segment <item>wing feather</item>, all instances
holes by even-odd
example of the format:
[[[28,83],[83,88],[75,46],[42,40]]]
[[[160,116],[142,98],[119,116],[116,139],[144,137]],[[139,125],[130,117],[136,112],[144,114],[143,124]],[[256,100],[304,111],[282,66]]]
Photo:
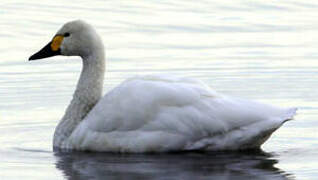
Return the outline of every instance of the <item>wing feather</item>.
[[[217,142],[217,149],[228,148],[227,149],[240,147],[240,144],[234,142],[241,142],[241,144],[253,144],[249,140],[254,138],[260,134],[277,129],[285,120],[287,115],[289,119],[294,115],[295,110],[290,114],[291,110],[283,109],[247,100],[227,97],[217,93],[209,87],[198,81],[186,78],[179,78],[172,76],[141,76],[126,80],[103,97],[75,130],[70,138],[74,141],[73,146],[80,146],[76,149],[90,149],[104,151],[124,151],[135,152],[160,151],[203,148]]]

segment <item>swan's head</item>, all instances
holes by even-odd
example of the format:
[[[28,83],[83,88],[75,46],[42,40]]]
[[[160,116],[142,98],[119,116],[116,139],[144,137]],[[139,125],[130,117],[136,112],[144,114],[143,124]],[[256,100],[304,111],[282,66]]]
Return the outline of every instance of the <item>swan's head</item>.
[[[81,20],[75,20],[77,21],[72,21],[65,24],[56,34],[53,38],[51,42],[50,42],[38,52],[31,56],[29,60],[41,59],[57,55],[72,56],[79,56],[83,57],[88,56],[92,54],[97,51],[103,51],[104,48],[101,39],[92,26]]]

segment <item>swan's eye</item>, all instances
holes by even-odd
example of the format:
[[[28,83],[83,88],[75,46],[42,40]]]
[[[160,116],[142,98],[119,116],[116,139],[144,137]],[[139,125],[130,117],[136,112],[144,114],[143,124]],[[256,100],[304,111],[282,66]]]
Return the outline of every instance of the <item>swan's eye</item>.
[[[70,35],[70,33],[66,32],[64,35],[64,37],[69,37]]]

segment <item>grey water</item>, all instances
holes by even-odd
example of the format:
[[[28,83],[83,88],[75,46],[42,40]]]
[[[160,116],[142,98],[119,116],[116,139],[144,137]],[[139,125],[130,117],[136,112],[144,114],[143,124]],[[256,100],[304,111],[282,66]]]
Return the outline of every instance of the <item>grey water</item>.
[[[0,6],[0,179],[164,179],[318,179],[318,173],[318,103],[318,61],[318,2],[313,0],[303,1],[290,0],[284,1],[260,1],[244,0],[230,1],[202,0],[192,1],[180,0],[170,1],[166,0],[156,1],[145,0],[135,1],[100,1],[96,0],[50,1],[36,1],[2,0]],[[106,79],[104,85],[105,93],[128,77],[145,74],[160,73],[170,73],[200,79],[219,92],[284,107],[299,107],[295,120],[288,122],[282,127],[265,143],[260,152],[226,152],[154,154],[116,154],[104,153],[52,152],[52,135],[56,126],[71,98],[81,69],[81,62],[78,57],[56,57],[35,62],[27,62],[28,57],[48,42],[59,28],[66,22],[75,19],[83,19],[94,25],[103,38],[106,51]]]

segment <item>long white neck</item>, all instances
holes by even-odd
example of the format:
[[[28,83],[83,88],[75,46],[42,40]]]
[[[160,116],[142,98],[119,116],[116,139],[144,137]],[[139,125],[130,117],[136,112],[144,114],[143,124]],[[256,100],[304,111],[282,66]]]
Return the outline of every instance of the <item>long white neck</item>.
[[[59,123],[55,130],[53,142],[53,147],[63,147],[63,142],[70,136],[73,131],[77,126],[85,117],[100,99],[102,95],[105,67],[104,52],[103,48],[100,48],[93,50],[96,51],[87,56],[82,56],[83,62],[83,66],[81,74],[74,94],[70,104],[67,108],[65,114]]]

